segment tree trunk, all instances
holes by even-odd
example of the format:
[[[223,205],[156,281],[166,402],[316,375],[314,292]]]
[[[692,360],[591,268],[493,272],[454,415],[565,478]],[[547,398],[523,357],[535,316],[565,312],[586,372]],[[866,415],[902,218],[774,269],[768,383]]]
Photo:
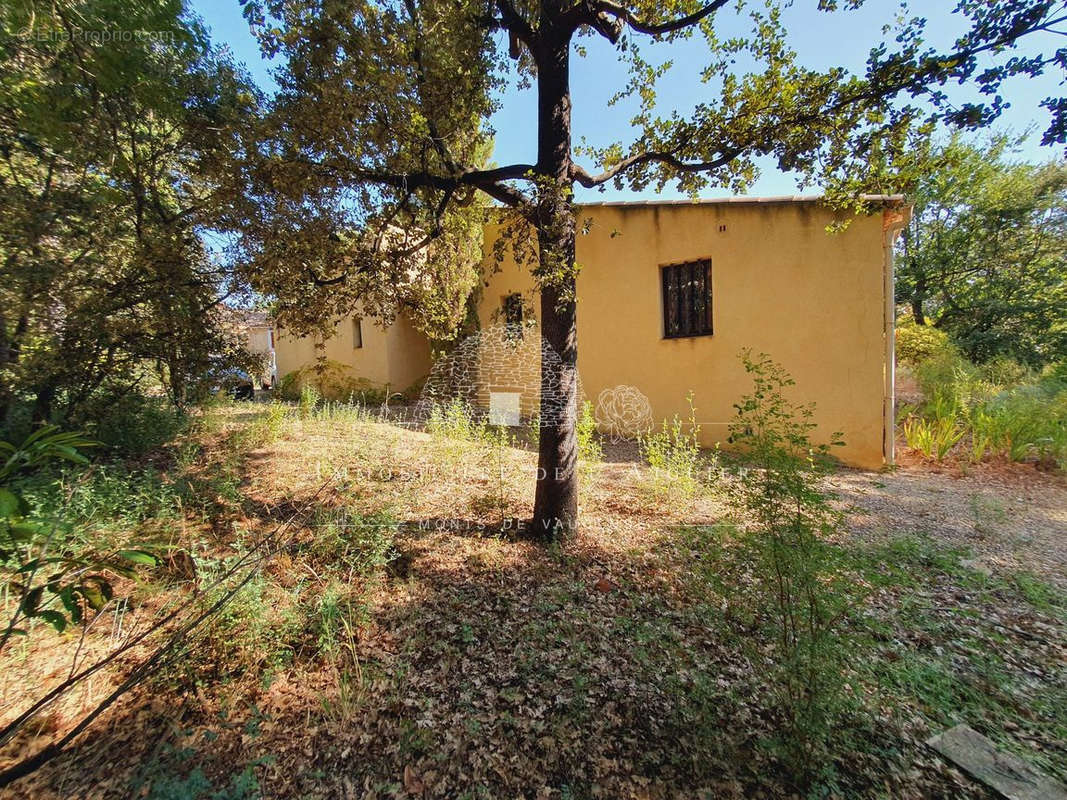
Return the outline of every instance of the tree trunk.
[[[926,284],[925,275],[920,273],[915,282],[911,298],[911,304],[913,317],[916,325],[925,325],[924,303],[927,289]]]
[[[542,398],[552,397],[559,413],[542,413],[539,444],[538,473],[534,510],[534,535],[549,541],[576,528],[578,514],[577,427],[577,337],[575,305],[573,298],[573,277],[568,287],[544,286],[541,291],[541,328],[544,339],[559,357],[559,361],[542,359]],[[573,253],[573,220],[572,216],[571,249]]]
[[[52,380],[48,380],[43,384],[38,386],[36,391],[34,404],[32,409],[31,420],[34,424],[47,424],[51,421],[55,398],[56,390],[56,386]]]
[[[547,14],[542,20],[543,49],[538,58],[538,228],[541,329],[543,337],[560,360],[542,358],[542,421],[539,444],[538,475],[534,505],[533,534],[548,541],[575,529],[578,515],[577,422],[577,337],[575,291],[575,218],[571,203],[572,183],[570,175],[571,127],[571,102],[569,90],[569,34],[553,38]],[[555,410],[545,414],[545,397],[553,397]]]

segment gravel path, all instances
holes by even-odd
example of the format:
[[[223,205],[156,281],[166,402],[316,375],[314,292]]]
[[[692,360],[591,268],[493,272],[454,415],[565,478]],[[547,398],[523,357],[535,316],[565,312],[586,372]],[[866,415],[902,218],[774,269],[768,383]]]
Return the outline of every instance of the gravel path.
[[[910,466],[891,473],[839,472],[834,481],[846,510],[848,524],[855,536],[871,540],[908,534],[927,534],[949,545],[967,547],[973,554],[973,567],[997,573],[1026,570],[1067,590],[1067,481],[1063,477],[1045,474],[1024,466],[1002,469],[987,467],[965,474],[932,471],[929,467]]]

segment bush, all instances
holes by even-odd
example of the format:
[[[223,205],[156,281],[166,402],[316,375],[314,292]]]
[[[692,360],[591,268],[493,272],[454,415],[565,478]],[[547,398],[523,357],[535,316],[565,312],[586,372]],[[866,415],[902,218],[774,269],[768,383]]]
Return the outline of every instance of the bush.
[[[1067,386],[1057,381],[1046,381],[1036,384],[1019,386],[998,395],[981,409],[983,433],[988,437],[992,449],[1002,452],[1015,461],[1034,458],[1040,461],[1054,460],[1062,467],[1067,466]]]
[[[1044,378],[1058,381],[1067,384],[1067,360],[1047,366],[1041,374]]]
[[[379,405],[384,402],[387,395],[387,387],[379,387],[366,379],[353,376],[349,367],[339,362],[324,359],[283,376],[279,382],[276,393],[280,399],[291,401],[298,401],[305,386],[312,386],[322,399],[328,402],[348,402],[366,405]]]
[[[732,497],[739,517],[742,540],[754,577],[741,591],[751,592],[749,607],[775,643],[770,653],[780,706],[786,717],[784,755],[799,777],[810,776],[830,734],[841,695],[846,654],[841,625],[854,600],[851,585],[839,571],[838,551],[827,540],[840,524],[840,516],[821,487],[823,477],[831,468],[829,446],[811,443],[813,407],[794,405],[785,398],[783,391],[794,383],[784,369],[764,354],[754,358],[747,350],[742,356],[744,368],[753,377],[753,392],[737,403],[737,415],[730,428],[733,441],[746,452],[749,460],[739,476],[739,491]]]
[[[1035,380],[1034,372],[1028,367],[1006,356],[998,356],[976,368],[982,379],[993,385],[1001,387],[1010,387]]]
[[[920,363],[915,371],[926,401],[901,426],[908,446],[931,458],[944,459],[957,443],[969,435],[968,458],[976,462],[991,454],[1002,455],[1014,461],[1034,459],[1040,462],[1055,462],[1062,467],[1067,465],[1067,383],[1050,376],[1039,378],[1028,368],[1006,358],[995,359],[977,368],[956,354],[942,352]]]
[[[687,433],[684,424],[676,415],[671,423],[663,420],[661,430],[643,435],[639,438],[640,453],[651,469],[653,492],[662,497],[671,496],[690,499],[697,494],[700,485],[698,472],[700,460],[699,431],[692,394],[688,398],[690,413]]]
[[[955,397],[955,388],[961,380],[968,381],[974,373],[974,368],[955,349],[936,353],[917,364],[914,370],[915,377],[921,391],[927,401],[933,400],[938,394]]]
[[[898,363],[914,366],[921,362],[941,354],[955,354],[956,350],[946,333],[929,325],[916,325],[909,316],[906,321],[899,322],[895,328],[896,356]]]
[[[576,430],[579,459],[590,464],[595,464],[603,459],[603,451],[597,436],[597,424],[591,403],[587,401],[582,404],[581,413],[577,422]]]
[[[486,438],[487,423],[461,398],[453,398],[445,405],[435,403],[431,409],[426,425],[426,430],[437,439],[449,439],[467,442],[480,442]]]
[[[308,418],[315,410],[322,399],[321,395],[317,389],[313,384],[307,383],[300,387],[298,398],[299,415],[303,419]]]
[[[158,561],[153,554],[129,545],[101,548],[72,536],[67,507],[58,503],[50,515],[35,507],[25,485],[39,471],[60,460],[84,467],[89,462],[81,451],[95,444],[76,433],[64,433],[49,425],[37,430],[18,445],[0,440],[0,582],[5,600],[2,611],[9,617],[0,626],[0,652],[15,635],[29,635],[30,626],[22,627],[26,621],[39,619],[61,632],[69,625],[82,623],[111,600],[113,578],[134,577],[136,565],[155,565]]]
[[[137,394],[128,394],[117,402],[93,415],[96,421],[86,420],[85,427],[90,436],[117,455],[123,457],[140,457],[167,444],[188,429],[190,418],[164,397],[147,397]]]

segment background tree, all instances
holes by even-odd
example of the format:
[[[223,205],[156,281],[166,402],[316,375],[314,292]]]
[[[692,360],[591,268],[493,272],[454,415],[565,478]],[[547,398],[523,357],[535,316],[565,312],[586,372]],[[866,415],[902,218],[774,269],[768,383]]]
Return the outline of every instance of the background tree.
[[[180,1],[158,0],[125,4],[95,0],[46,4],[27,2],[6,3],[0,17],[4,35],[0,59],[0,228],[0,425],[27,404],[38,420],[64,420],[139,386],[161,382],[178,404],[188,400],[191,380],[226,352],[238,352],[218,310],[222,299],[239,288],[231,271],[209,253],[199,232],[209,222],[221,184],[214,177],[235,141],[233,133],[258,100],[253,88],[225,56],[211,49],[202,28],[184,17]],[[100,32],[130,34],[123,38],[101,38]]]
[[[935,154],[929,173],[920,180],[914,192],[914,216],[901,238],[897,277],[898,299],[907,304],[916,324],[930,324],[947,332],[972,361],[982,362],[1001,354],[1033,366],[1067,358],[1067,164],[1060,162],[1037,165],[1010,161],[1012,138],[1001,136],[980,147],[954,138]]]
[[[925,41],[925,19],[905,16],[874,45],[863,76],[839,68],[817,71],[798,63],[775,0],[756,8],[725,0],[622,3],[606,0],[250,0],[245,14],[258,29],[265,55],[280,56],[279,91],[241,173],[248,205],[234,212],[246,231],[241,254],[256,285],[302,305],[286,322],[299,331],[360,301],[389,315],[409,300],[411,283],[472,285],[474,266],[448,258],[450,253],[469,252],[470,205],[479,192],[504,207],[511,231],[533,230],[542,335],[562,359],[552,375],[545,364],[542,379],[561,388],[568,413],[541,429],[533,528],[547,537],[574,526],[577,514],[576,419],[575,184],[591,188],[612,182],[638,189],[673,181],[692,193],[712,184],[741,191],[754,180],[759,156],[822,183],[836,199],[898,189],[922,155],[921,140],[939,120],[967,128],[989,124],[1004,106],[997,89],[1005,78],[1067,63],[1067,53],[1018,55],[1013,46],[1022,36],[1067,22],[1067,3],[1006,0],[961,0],[954,10],[966,21],[968,33],[939,49]],[[599,173],[579,165],[571,139],[570,59],[578,36],[600,37],[614,45],[632,73],[618,95],[641,97],[632,141],[581,153],[599,162]],[[642,57],[644,42],[670,43],[697,34],[706,40],[708,98],[687,117],[656,114],[654,82],[665,70]],[[484,122],[498,106],[498,91],[511,69],[537,93],[537,151],[529,162],[485,167],[478,158],[491,133]],[[953,105],[943,86],[973,79],[982,87],[984,102]],[[1054,115],[1045,140],[1063,142],[1067,103],[1053,97],[1044,103]],[[752,26],[748,36],[722,36],[718,15],[732,9]],[[444,293],[435,304],[437,323],[454,317],[441,311],[462,292]],[[818,9],[834,10],[840,3],[820,0]]]

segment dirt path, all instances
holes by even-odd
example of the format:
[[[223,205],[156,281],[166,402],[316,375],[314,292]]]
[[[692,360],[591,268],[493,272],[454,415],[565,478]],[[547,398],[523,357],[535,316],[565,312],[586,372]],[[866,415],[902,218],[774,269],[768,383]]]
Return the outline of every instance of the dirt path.
[[[926,534],[943,543],[968,548],[973,554],[973,567],[997,573],[1028,571],[1062,588],[1067,588],[1067,479],[1042,473],[1023,465],[1006,470],[990,466],[965,474],[931,471],[930,467],[906,466],[893,473],[843,472],[834,477],[854,536],[873,540],[910,534]]]

